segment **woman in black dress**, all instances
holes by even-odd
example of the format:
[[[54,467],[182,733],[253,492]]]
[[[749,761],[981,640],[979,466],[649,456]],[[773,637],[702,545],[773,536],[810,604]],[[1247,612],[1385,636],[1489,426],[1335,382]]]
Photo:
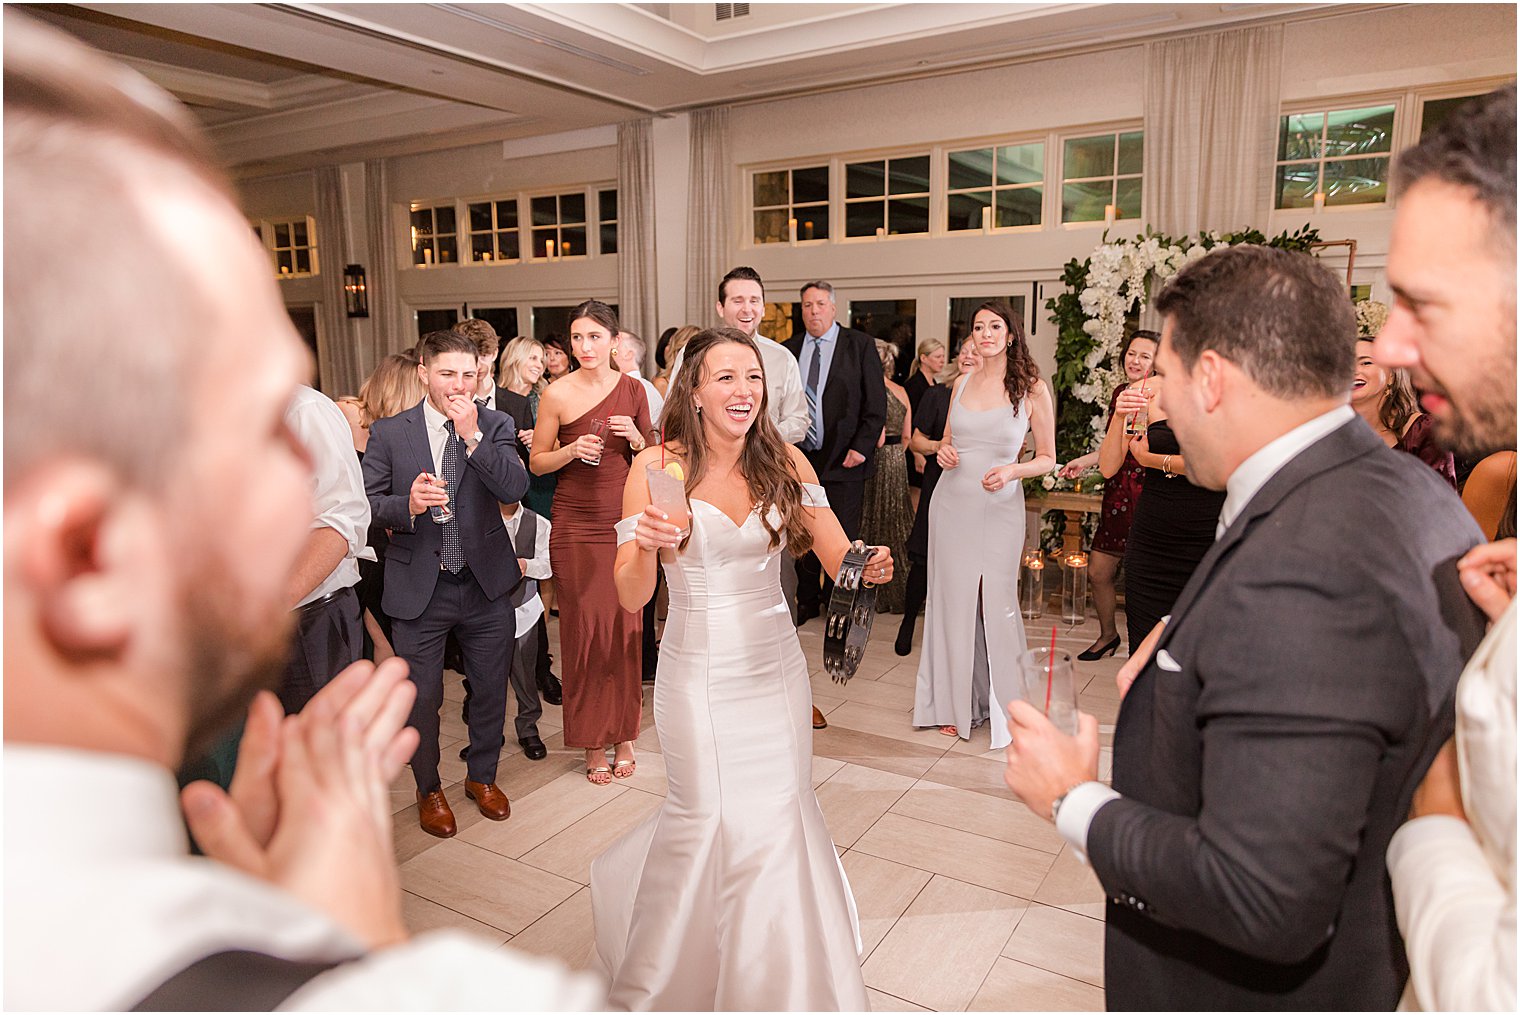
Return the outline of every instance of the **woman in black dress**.
[[[939,383],[938,376],[946,370],[947,353],[943,342],[930,338],[918,344],[912,369],[902,385],[907,395],[910,415],[916,415],[923,395]],[[919,456],[909,453],[906,460],[908,484],[911,502],[916,511],[921,495],[924,465],[917,460]],[[954,371],[951,377],[960,375],[958,371]]]
[[[1128,641],[1132,651],[1172,609],[1196,567],[1215,540],[1215,530],[1226,493],[1194,486],[1184,475],[1184,462],[1180,447],[1156,396],[1157,385],[1142,393],[1141,386],[1131,386],[1118,396],[1114,411],[1121,414],[1142,413],[1149,419],[1148,429],[1130,443],[1130,452],[1147,473],[1136,505],[1124,557],[1125,592]]]
[[[905,588],[903,617],[894,647],[897,655],[906,656],[911,653],[916,622],[927,597],[927,567],[929,512],[934,488],[942,472],[936,457],[948,417],[952,386],[955,379],[981,367],[982,358],[969,336],[963,343],[956,360],[944,365],[935,378],[936,383],[926,388],[911,419],[912,429],[909,445],[911,451],[925,456],[926,462],[922,477],[922,485],[911,530],[904,550],[911,564]]]

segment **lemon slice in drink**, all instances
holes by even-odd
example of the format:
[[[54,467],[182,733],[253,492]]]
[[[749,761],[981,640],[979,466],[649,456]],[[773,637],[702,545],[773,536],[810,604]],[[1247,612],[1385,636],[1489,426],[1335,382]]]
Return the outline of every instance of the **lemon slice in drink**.
[[[678,481],[684,481],[685,477],[684,470],[679,462],[671,461],[664,466],[663,471]]]

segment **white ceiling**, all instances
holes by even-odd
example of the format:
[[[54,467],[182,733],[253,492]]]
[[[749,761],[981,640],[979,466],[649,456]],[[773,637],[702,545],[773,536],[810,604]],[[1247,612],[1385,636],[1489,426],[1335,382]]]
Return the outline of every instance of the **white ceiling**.
[[[124,60],[192,106],[223,154],[245,176],[358,159],[555,133],[724,102],[739,102],[1020,60],[1263,19],[1313,17],[1376,6],[1291,3],[751,4],[749,15],[718,22],[714,4],[534,3],[414,4],[123,4],[31,5],[31,13]]]

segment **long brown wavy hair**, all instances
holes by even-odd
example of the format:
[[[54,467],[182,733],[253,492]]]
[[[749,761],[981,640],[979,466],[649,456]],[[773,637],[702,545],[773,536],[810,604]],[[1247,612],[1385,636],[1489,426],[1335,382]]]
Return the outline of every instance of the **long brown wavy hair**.
[[[1004,321],[1010,340],[1007,350],[1004,380],[1005,389],[1015,409],[1040,379],[1040,373],[1029,350],[1021,318],[1017,317],[1007,303],[994,299],[985,302],[978,306],[972,317],[985,310],[993,313]]]
[[[752,500],[759,505],[761,521],[770,537],[770,548],[779,546],[783,532],[788,552],[798,558],[812,549],[812,536],[802,515],[801,486],[788,448],[767,413],[768,393],[762,384],[757,410],[745,438],[738,464]],[[681,367],[670,383],[663,418],[663,442],[678,445],[687,461],[686,491],[690,492],[701,482],[707,470],[709,453],[700,414],[695,407],[694,394],[706,375],[705,359],[712,348],[729,343],[744,345],[754,354],[763,374],[764,366],[756,343],[744,333],[727,327],[699,331],[686,345]],[[773,528],[769,516],[771,506],[776,508],[783,522],[780,530]]]

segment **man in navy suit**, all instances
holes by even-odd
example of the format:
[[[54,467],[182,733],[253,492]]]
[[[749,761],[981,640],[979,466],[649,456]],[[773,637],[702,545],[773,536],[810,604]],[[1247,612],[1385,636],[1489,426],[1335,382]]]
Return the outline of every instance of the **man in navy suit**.
[[[520,501],[529,483],[515,444],[516,425],[509,415],[479,406],[475,400],[478,370],[476,345],[468,338],[449,332],[432,332],[419,343],[419,374],[428,394],[422,402],[401,414],[373,423],[364,461],[365,484],[373,515],[393,532],[386,555],[383,609],[392,620],[396,652],[408,661],[418,693],[410,721],[421,737],[411,763],[416,784],[421,828],[431,834],[450,838],[457,829],[438,774],[438,739],[444,648],[450,631],[459,639],[472,689],[465,790],[488,819],[504,820],[511,814],[508,798],[495,784],[498,755],[503,744],[507,680],[515,639],[514,614],[507,595],[521,578],[515,552],[500,518],[499,503]],[[434,507],[452,507],[452,518],[438,524]]]
[[[871,335],[837,325],[834,287],[826,281],[810,281],[802,287],[800,297],[806,334],[783,343],[799,362],[810,418],[809,430],[799,445],[815,469],[846,535],[852,540],[859,537],[865,481],[874,473],[874,454],[886,420],[886,396],[882,363]],[[822,581],[817,557],[809,553],[796,561],[798,579],[797,604],[799,625],[820,614],[820,597],[828,594],[833,582]]]

